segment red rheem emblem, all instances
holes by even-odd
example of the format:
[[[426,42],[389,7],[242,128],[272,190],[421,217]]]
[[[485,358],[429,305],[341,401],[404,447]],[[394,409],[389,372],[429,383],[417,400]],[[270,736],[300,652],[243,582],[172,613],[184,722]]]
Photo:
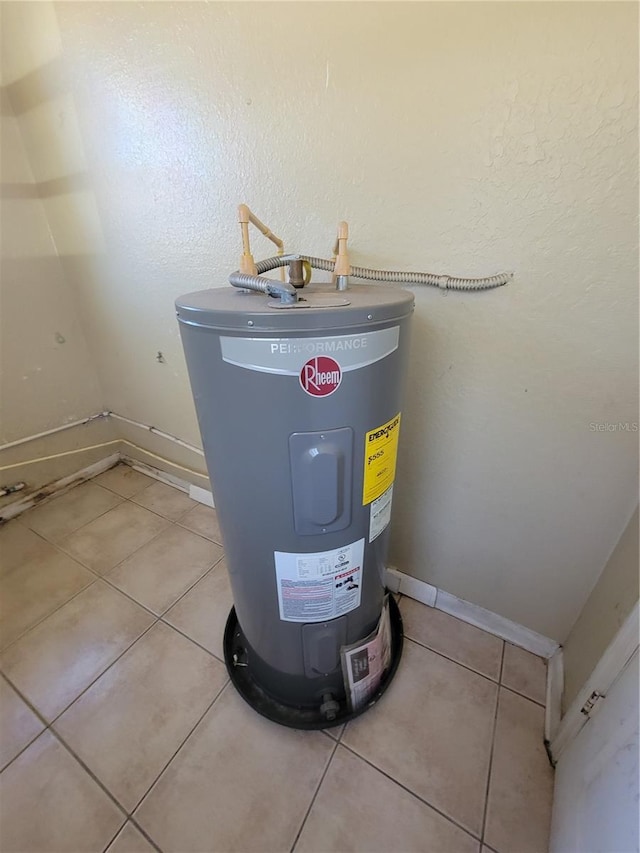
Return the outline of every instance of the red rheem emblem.
[[[300,373],[300,383],[304,391],[310,395],[316,397],[328,396],[337,390],[341,382],[342,372],[339,364],[332,357],[321,355],[308,360],[304,365]]]

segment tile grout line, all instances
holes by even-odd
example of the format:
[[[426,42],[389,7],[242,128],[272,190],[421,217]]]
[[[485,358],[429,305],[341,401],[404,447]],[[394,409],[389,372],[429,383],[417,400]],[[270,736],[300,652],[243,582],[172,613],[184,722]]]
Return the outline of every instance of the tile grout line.
[[[212,571],[213,571],[224,558],[224,552],[221,557],[214,563],[208,566],[200,576],[173,602],[159,614],[137,599],[130,593],[117,586],[107,575],[99,576],[98,579],[103,581],[113,589],[120,593],[142,608],[156,619],[161,619],[165,615],[189,592]],[[114,569],[109,571],[108,575],[122,564],[120,562]]]
[[[125,655],[132,649],[134,645],[153,629],[157,625],[160,620],[157,618],[140,634],[101,672],[61,711],[51,721],[50,726],[52,727],[69,708],[79,699],[104,675]]]
[[[49,728],[49,724],[45,717],[42,714],[20,690],[5,673],[1,672],[0,675],[15,691],[22,700],[44,725],[45,729]],[[39,737],[42,732],[41,732],[35,737]]]
[[[167,627],[173,630],[181,636],[189,641],[212,657],[218,662],[226,665],[224,658],[219,656],[188,635],[183,631],[161,617],[157,620]]]
[[[96,583],[101,578],[91,571],[94,577],[89,583],[74,593],[65,601],[60,604],[54,609],[36,621],[5,646],[0,649],[0,658],[13,646],[22,639],[34,629],[56,613],[65,606]],[[86,566],[80,566],[90,572]]]
[[[164,853],[159,846],[155,841],[141,825],[130,815],[129,821],[143,836],[151,845],[159,853]]]
[[[95,580],[102,580],[114,589],[124,595],[132,601],[140,606],[156,618],[160,618],[154,611],[134,598],[128,593],[116,586],[112,581],[108,580],[107,576],[142,549],[153,542],[169,529],[169,527],[165,527],[146,542],[136,548],[129,554],[110,568],[103,574],[88,565],[80,559],[62,548],[57,544],[41,537],[46,542],[56,548],[60,553],[76,562],[83,568],[92,573],[95,577],[94,581],[82,590],[75,594],[49,614],[38,622],[33,625],[19,637],[22,637],[38,624],[58,610],[74,598],[85,589],[92,585]],[[205,571],[185,592],[181,594],[179,598],[166,608],[161,615],[163,615],[172,607],[188,592],[207,574],[225,557],[224,550],[218,560],[209,566]],[[212,544],[218,544],[192,531],[190,531],[186,528],[182,528],[208,542],[212,542]],[[174,525],[178,522],[173,522],[161,516],[158,516],[169,523],[169,525]],[[16,641],[12,641],[11,645]]]
[[[56,546],[56,544],[46,536],[33,528],[27,522],[26,517],[29,513],[42,507],[54,505],[56,500],[72,493],[78,487],[94,481],[91,479],[73,485],[68,490],[61,494],[53,496],[49,501],[37,504],[24,512],[25,519],[21,521],[22,525],[48,543]],[[106,488],[94,483],[97,486],[110,494],[120,498],[118,503],[101,512],[91,520],[82,524],[78,527],[68,533],[67,537],[72,535],[94,521],[116,508],[127,500],[127,499]]]
[[[137,547],[126,556],[109,568],[106,572],[102,573],[86,564],[78,557],[65,550],[58,544],[45,539],[45,541],[57,548],[59,551],[77,562],[82,566],[103,579],[121,565],[140,551],[140,550],[153,542],[169,530],[171,525],[178,526],[182,529],[202,539],[223,549],[223,553],[219,559],[210,568],[217,564],[224,556],[224,546],[182,525],[155,512],[139,505],[127,499],[125,499],[112,510],[117,508],[126,502],[131,503],[138,508],[146,510],[167,523],[167,526],[162,529],[148,540]],[[93,522],[86,522],[88,523],[69,535],[73,535]],[[94,521],[107,514],[105,513],[93,520]]]
[[[117,492],[112,488],[101,483],[96,482],[97,485],[125,499],[134,502],[133,499],[152,486],[159,483],[170,488],[173,488],[181,494],[187,497],[195,506],[190,507],[179,517],[181,518],[201,503],[190,497],[188,490],[185,490],[169,482],[155,478],[136,469],[131,465],[121,459],[115,465],[103,472],[96,474],[88,480],[83,482],[91,482],[106,473],[121,465],[151,481],[141,489],[128,496],[124,496]]]
[[[228,675],[226,680],[210,702],[167,761],[162,767],[149,786],[138,800],[128,815],[135,823],[138,827],[138,822],[134,817],[135,812],[141,807],[146,799],[175,758],[197,728],[201,723],[225,690],[231,683]]]
[[[495,684],[543,708],[545,707],[544,703],[539,702],[526,694],[506,685],[502,681],[502,672],[504,665],[504,646],[501,655],[501,659],[499,671],[499,677],[495,679],[441,652],[405,634],[404,639],[421,647],[463,668],[468,671],[480,676],[493,684]],[[501,640],[505,646],[506,648],[506,641]]]
[[[130,811],[118,801],[115,796],[67,742],[61,734],[53,727],[55,722],[95,683],[96,679],[75,699],[49,723],[41,714],[4,674],[0,674],[10,685],[45,726],[27,745],[2,768],[2,773],[36,740],[48,731],[71,755],[117,806],[127,819],[118,829],[114,836],[105,847],[105,851],[120,833],[127,821],[131,821],[135,826],[153,845],[155,849],[161,852],[158,846],[133,816],[135,812],[146,798],[161,776],[212,707],[230,682],[228,677],[185,736],[143,794]],[[154,626],[152,625],[126,649],[123,655]],[[106,669],[98,678],[105,674]],[[111,668],[115,661],[107,669]]]
[[[78,557],[63,549],[60,544],[49,539],[26,525],[24,525],[28,530],[38,536],[42,541],[56,549],[57,552],[70,559],[89,572],[94,575],[94,579],[40,619],[35,622],[8,644],[0,649],[0,654],[2,654],[31,631],[91,586],[98,580],[103,580],[111,587],[127,597],[152,615],[156,619],[160,618],[156,613],[106,579],[106,575],[110,573],[144,547],[152,542],[169,528],[165,528],[134,550],[126,557],[119,561],[104,574],[89,566]],[[121,502],[75,530],[69,536],[73,535],[82,529],[128,501],[128,499],[124,498]],[[206,570],[205,575],[224,557],[224,553],[218,561]],[[171,524],[175,524],[162,516],[158,516]],[[196,582],[202,579],[203,574]]]
[[[377,765],[343,741],[338,744],[342,746],[347,750],[384,776],[394,784],[398,786],[421,803],[434,811],[476,841],[481,842],[480,835],[476,834],[464,826],[431,802],[425,799],[421,796]]]
[[[0,671],[0,675],[6,680],[32,712],[44,723],[45,729],[41,732],[31,741],[29,745],[46,730],[50,730],[56,734],[53,726],[68,709],[97,682],[115,664],[143,637],[160,621],[157,617],[153,622],[122,651],[106,668],[102,671],[49,722],[45,716],[38,709],[18,687],[4,671]],[[2,773],[27,748],[25,746],[15,757],[2,768]]]
[[[23,754],[41,735],[45,733],[48,727],[44,727],[40,732],[31,739],[20,749],[17,754],[2,766],[0,766],[0,777],[5,770],[9,768],[11,764]]]
[[[174,523],[183,529],[195,534],[203,538],[212,543],[224,548],[223,543],[216,540],[207,536],[206,535],[186,526],[182,522],[184,516],[180,519],[175,521]],[[189,510],[190,513],[193,510]],[[210,507],[207,508],[211,509]]]
[[[113,506],[101,512],[89,521],[82,524],[77,528],[68,533],[64,538],[65,539],[73,535],[100,518],[125,503],[128,499],[97,484],[93,484],[98,486],[113,495],[120,498],[119,502]],[[53,541],[43,534],[28,525],[26,520],[22,522],[25,527],[48,543],[54,546],[63,553],[67,554],[67,552],[60,548],[58,543]],[[54,497],[51,501],[46,504],[40,504],[32,509],[36,509],[40,506],[44,506],[53,505],[58,497],[63,497],[73,491],[75,486],[63,495]],[[76,485],[80,486],[92,482],[92,480],[88,480]],[[24,514],[27,515],[29,511]]]
[[[456,664],[471,672],[484,678],[494,684],[500,684],[499,680],[501,672],[501,667],[499,670],[499,674],[497,678],[493,678],[485,673],[479,671],[470,666],[435,649],[419,641],[414,639],[406,634],[404,634],[404,639],[407,640],[440,656],[451,662]],[[501,660],[502,658],[502,651],[501,653]]]
[[[128,819],[122,826],[118,828],[113,836],[109,840],[105,846],[101,847],[102,853],[106,853],[109,847],[113,844],[116,839],[124,829],[127,826]]]
[[[529,696],[514,689],[504,684],[500,684],[501,689],[505,690],[508,692],[526,700],[543,709],[543,711],[546,707],[545,704],[537,701],[533,699]]]
[[[152,542],[170,528],[165,528],[145,543],[137,548],[103,574],[92,568],[77,557],[66,551],[58,545],[30,528],[27,528],[46,543],[56,549],[58,553],[69,558],[94,576],[92,580],[52,610],[32,624],[5,646],[0,648],[0,657],[16,643],[21,640],[34,629],[100,580],[104,582],[113,589],[126,597],[131,601],[142,608],[157,620],[162,618],[186,595],[192,590],[194,586],[206,577],[210,572],[214,570],[225,557],[224,551],[217,560],[208,567],[201,576],[196,579],[181,595],[159,614],[154,611],[108,579],[107,575],[120,566],[140,550]],[[182,529],[186,530],[213,544],[219,544],[183,527]],[[172,623],[164,622],[176,630]],[[171,524],[178,524],[165,519]],[[191,640],[186,634],[182,635]],[[103,515],[111,510],[107,510]],[[195,643],[203,648],[199,643]]]
[[[163,481],[155,480],[155,481],[127,499],[139,506],[140,506],[153,512],[156,510],[153,510],[143,504],[138,503],[135,499],[140,497],[143,493],[154,485],[160,484],[173,489],[188,499],[193,505],[188,507],[187,509],[180,513],[178,517],[174,519],[171,519],[174,523],[183,518],[190,512],[201,504],[189,497],[188,493]]]
[[[484,844],[488,812],[489,798],[495,746],[500,698],[500,693],[501,685],[499,682],[496,694],[496,699],[494,717],[492,731],[491,746],[485,791],[483,814],[481,830],[481,844]],[[503,673],[506,644],[503,640],[503,645],[500,669],[500,681]]]
[[[72,554],[64,549],[60,546],[56,546],[65,554],[78,562],[86,568],[92,571],[100,577],[103,577],[118,567],[124,562],[135,554],[144,547],[154,541],[169,528],[166,526],[160,530],[149,539],[137,547],[126,556],[110,567],[104,573],[100,573],[97,569],[92,568],[82,561],[82,559]],[[157,517],[168,523],[168,525],[173,524],[169,520],[161,516],[159,516],[155,513],[151,513]],[[71,535],[74,535],[84,528],[80,528]],[[89,522],[85,527],[94,522]],[[119,504],[118,507],[112,509],[116,509],[123,504]],[[145,508],[137,507],[141,510]],[[147,510],[145,511],[152,512]]]
[[[32,743],[47,732],[62,746],[109,798],[123,815],[124,821],[118,829],[118,833],[122,830],[128,818],[126,811],[114,796],[91,770],[74,752],[62,737],[48,724],[45,729],[30,743]],[[19,756],[15,756],[5,767],[2,772],[8,768]],[[29,747],[26,747],[18,754],[20,755]]]
[[[42,724],[43,728],[20,749],[17,754],[2,766],[0,768],[0,775],[27,749],[50,727],[46,720],[34,706],[29,702],[4,673],[0,672],[0,676],[16,693],[20,699]]]
[[[2,773],[6,769],[41,736],[48,731],[57,739],[78,762],[90,776],[109,796],[126,816],[127,821],[130,820],[153,845],[156,850],[162,852],[158,846],[133,816],[156,783],[223,692],[230,683],[228,676],[214,697],[180,743],[141,797],[136,803],[130,812],[122,805],[106,786],[75,752],[59,732],[53,726],[67,710],[129,650],[161,620],[157,619],[138,638],[71,702],[49,723],[46,719],[17,688],[4,673],[0,674],[15,691],[18,695],[43,724],[44,728],[27,744],[2,768]],[[124,823],[105,847],[105,851],[124,828]]]
[[[196,507],[191,507],[176,519],[170,519],[158,512],[135,502],[133,498],[140,494],[156,482],[154,481],[129,497],[124,496],[108,487],[96,482],[94,484],[121,499],[119,503],[101,513],[68,534],[64,539],[76,534],[92,523],[103,517],[109,512],[116,509],[125,503],[130,503],[137,507],[145,510],[171,524],[177,524],[190,512]],[[21,522],[28,529],[44,541],[53,546],[59,551],[74,560],[87,569],[101,576],[99,572],[85,564],[82,560],[62,548],[60,543],[54,542],[25,523]],[[127,559],[147,544],[156,539],[165,530],[162,530],[149,540],[113,566],[107,571],[111,572]],[[181,525],[179,525],[190,532],[206,540],[223,547],[222,543],[217,543],[205,536]],[[95,477],[71,487],[65,494],[71,493],[77,486],[94,481]],[[53,497],[50,503],[54,503],[55,499],[64,495]],[[193,502],[198,506],[199,502]]]
[[[328,760],[304,816],[302,822],[291,846],[289,853],[293,853],[315,802],[320,789],[328,771],[339,745],[339,741],[335,740],[334,745]]]
[[[102,581],[115,591],[123,595],[150,615],[157,621],[160,617],[157,614],[106,579],[106,577],[99,574],[80,562],[81,567],[94,574],[94,579],[84,587],[75,593],[49,613],[34,623],[21,634],[0,650],[0,657],[16,643],[24,638],[34,629],[40,625],[92,586],[97,582]]]
[[[46,719],[18,688],[4,671],[0,668],[0,673],[20,697],[45,725],[45,730],[49,728],[100,678],[131,649],[133,645],[147,633],[159,622],[174,630],[219,662],[224,663],[219,657],[183,632],[162,618],[176,604],[198,583],[218,566],[224,558],[224,551],[219,559],[211,566],[177,599],[167,608],[160,616],[119,588],[105,577],[97,573],[77,560],[80,565],[94,575],[93,580],[48,614],[36,622],[1,650],[2,655],[16,643],[25,637],[34,629],[96,583],[101,580],[112,589],[128,598],[131,602],[140,607],[153,618],[153,622],[137,637],[67,705],[56,715],[50,723]],[[33,742],[34,738],[12,759],[0,770],[1,773]],[[56,547],[53,543],[36,533],[44,541]],[[62,553],[69,556],[63,549],[57,549]]]
[[[502,685],[502,681],[504,669],[504,662],[506,654],[506,647],[507,643],[504,639],[502,642],[503,644],[500,665],[499,672],[499,676],[498,683]]]
[[[150,481],[149,483],[137,491],[127,496],[123,495],[112,488],[97,481],[97,478],[113,470],[121,465],[131,471],[136,471],[131,466],[119,460],[118,463],[105,471],[98,474],[91,478],[91,481],[96,480],[96,484],[127,500],[143,491],[155,482],[161,482],[141,472],[136,472]]]
[[[206,571],[172,602],[168,607],[164,609],[160,615],[161,619],[180,601],[190,592],[191,592],[196,585],[216,569],[225,558],[224,550],[219,559],[208,567]]]
[[[102,853],[106,853],[112,845],[124,830],[128,823],[133,823],[137,830],[139,831],[158,853],[163,853],[154,841],[147,834],[144,830],[143,830],[129,817],[123,826],[120,827],[115,834],[102,849]]]
[[[124,808],[116,798],[94,773],[74,751],[58,732],[50,728],[50,733],[67,751],[78,763],[90,777],[108,796],[122,813],[125,819],[123,823],[119,828],[118,832],[124,827],[129,816]]]
[[[147,511],[173,524],[177,524],[189,513],[196,507],[191,507],[175,519],[169,518],[158,511],[149,507],[139,503],[133,499],[139,495],[135,495],[130,498],[124,499],[128,502],[139,508]],[[196,531],[190,530],[190,532],[194,533],[202,538],[208,538],[197,532]],[[185,527],[184,529],[190,529]]]
[[[147,510],[171,522],[172,523],[177,524],[187,530],[197,535],[223,547],[223,543],[211,539],[203,534],[196,531],[181,524],[182,520],[186,517],[186,515],[200,506],[206,506],[198,501],[194,501],[187,493],[176,487],[170,484],[160,480],[154,480],[152,477],[152,482],[139,491],[131,495],[126,497],[111,489],[110,488],[99,483],[96,484],[120,497],[125,501],[127,501],[139,507]],[[134,498],[138,497],[148,488],[157,483],[160,483],[174,489],[187,497],[194,505],[190,507],[182,513],[175,519],[170,519],[163,515],[159,512],[141,504],[134,500]],[[215,507],[206,507],[212,509],[215,513]]]
[[[0,654],[2,654],[31,631],[91,586],[98,580],[102,580],[115,590],[124,595],[151,615],[157,620],[162,618],[179,601],[201,580],[225,558],[224,550],[218,560],[214,563],[170,605],[159,615],[108,580],[106,576],[112,572],[140,550],[155,540],[170,528],[166,527],[114,565],[103,574],[88,565],[80,559],[62,548],[60,544],[52,541],[42,534],[23,523],[23,526],[44,542],[50,545],[63,555],[69,558],[94,575],[94,580],[89,583],[53,610],[31,625],[7,645],[0,649]],[[99,483],[94,484],[121,498],[120,503],[100,514],[90,521],[71,532],[69,536],[73,535],[82,529],[123,504],[128,502],[148,511],[168,522],[169,525],[176,525],[193,534],[224,549],[223,545],[178,523],[196,507],[191,507],[175,521],[167,518],[147,508],[140,505]],[[82,485],[88,482],[93,482],[93,478],[76,485]],[[76,486],[72,486],[65,494],[71,493]],[[163,622],[176,630],[174,626],[162,619]],[[201,648],[211,654],[208,649],[196,643]],[[135,495],[140,493],[150,486],[146,486]],[[184,636],[194,642],[191,638],[179,631]],[[221,660],[215,655],[216,660]]]

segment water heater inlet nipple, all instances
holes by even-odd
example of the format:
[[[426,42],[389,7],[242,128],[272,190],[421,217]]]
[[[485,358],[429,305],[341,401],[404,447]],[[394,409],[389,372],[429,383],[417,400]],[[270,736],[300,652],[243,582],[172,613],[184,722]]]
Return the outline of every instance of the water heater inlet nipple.
[[[323,694],[323,699],[320,708],[320,712],[329,722],[335,719],[340,709],[340,706],[331,693]]]

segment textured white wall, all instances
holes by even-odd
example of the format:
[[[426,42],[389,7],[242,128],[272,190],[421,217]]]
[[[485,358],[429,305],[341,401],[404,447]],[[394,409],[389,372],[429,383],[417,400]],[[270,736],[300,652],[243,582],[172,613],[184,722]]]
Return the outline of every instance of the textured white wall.
[[[172,304],[179,293],[223,284],[240,253],[234,206],[244,200],[296,249],[326,255],[339,218],[350,221],[354,262],[473,275],[513,269],[514,285],[482,296],[418,291],[409,393],[405,412],[394,524],[392,561],[403,570],[556,638],[564,639],[630,514],[637,486],[637,441],[632,432],[590,432],[590,422],[637,421],[637,5],[630,3],[100,3],[22,4],[10,11],[16,63],[23,71],[11,94],[26,107],[21,119],[34,171],[59,178],[61,191],[48,204],[51,229],[76,294],[105,391],[107,406],[196,442],[198,435]]]
[[[102,399],[96,368],[92,361],[71,290],[56,252],[38,185],[34,180],[21,135],[19,122],[4,91],[2,95],[2,113],[0,123],[0,218],[2,230],[0,262],[0,443],[8,442],[77,420],[100,410]],[[13,482],[14,474],[2,474],[1,482]]]

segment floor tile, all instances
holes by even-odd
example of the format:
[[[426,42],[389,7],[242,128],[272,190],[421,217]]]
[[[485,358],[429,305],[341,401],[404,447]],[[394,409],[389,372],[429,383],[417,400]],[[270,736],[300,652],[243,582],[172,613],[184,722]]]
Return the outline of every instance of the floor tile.
[[[543,741],[544,733],[544,709],[530,701],[501,688],[500,693],[495,742],[488,802],[485,842],[500,853],[542,853],[548,849],[553,787],[553,772],[549,763]]]
[[[0,576],[31,560],[50,553],[52,549],[50,544],[21,523],[17,518],[0,527]]]
[[[323,729],[324,732],[332,738],[339,741],[346,727],[346,723],[341,725],[335,726],[327,729]]]
[[[153,616],[126,597],[101,581],[97,581],[23,636],[0,656],[0,668],[46,719],[51,720],[69,704],[153,622]]]
[[[90,568],[102,574],[107,572],[153,538],[169,525],[168,521],[153,513],[130,502],[126,501],[64,539],[60,543],[60,547]]]
[[[131,498],[156,481],[149,477],[135,470],[126,464],[121,463],[94,478],[93,482],[97,483],[125,498]]]
[[[73,750],[127,810],[131,812],[228,679],[224,665],[167,625],[158,623],[137,642],[59,718],[54,727]]]
[[[473,833],[480,836],[495,712],[497,685],[485,678],[410,641],[406,641],[400,666],[393,683],[381,701],[364,715],[348,724],[342,742]]]
[[[190,499],[185,492],[164,483],[156,481],[137,494],[132,498],[134,502],[175,522],[189,510],[197,506],[197,502]]]
[[[406,636],[495,680],[499,680],[503,641],[497,637],[479,629],[441,611],[404,596],[401,601],[400,607],[403,620],[404,632]]]
[[[223,560],[167,612],[163,618],[188,636],[220,658],[224,660],[223,639],[225,626],[233,601],[230,583],[225,561]]]
[[[44,725],[18,695],[5,679],[0,676],[0,769],[10,761],[34,738],[43,730]]]
[[[351,853],[362,851],[369,853],[388,853],[395,850],[404,853],[423,853],[430,850],[439,853],[478,853],[479,842],[342,746],[338,746],[295,848],[295,853]]]
[[[506,643],[502,679],[502,684],[514,690],[543,705],[546,701],[546,685],[547,667],[544,659],[513,645]]]
[[[97,518],[120,503],[123,499],[107,489],[101,487],[93,482],[86,482],[26,513],[22,522],[45,538],[53,542],[59,542],[74,531]]]
[[[288,851],[293,843],[335,744],[320,732],[305,732],[288,729],[266,720],[251,709],[229,685],[179,752],[135,814],[136,819],[164,853],[201,853],[205,851],[221,851],[225,853],[259,851]]]
[[[33,625],[63,604],[75,594],[96,580],[96,576],[69,556],[51,546],[46,554],[39,556],[3,575],[0,579],[0,648],[4,648],[16,639]]]
[[[50,732],[45,732],[0,775],[0,848],[6,853],[72,853],[102,851],[126,818],[113,802]]]
[[[163,613],[169,607],[210,568],[222,558],[223,552],[221,546],[176,525],[172,525],[158,536],[106,575],[111,582],[148,608],[159,614]]]
[[[124,827],[113,842],[104,853],[152,853],[155,849],[144,837],[130,820]]]
[[[179,523],[192,531],[223,545],[222,537],[218,521],[216,510],[201,504],[199,504],[180,519]]]

